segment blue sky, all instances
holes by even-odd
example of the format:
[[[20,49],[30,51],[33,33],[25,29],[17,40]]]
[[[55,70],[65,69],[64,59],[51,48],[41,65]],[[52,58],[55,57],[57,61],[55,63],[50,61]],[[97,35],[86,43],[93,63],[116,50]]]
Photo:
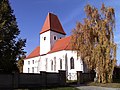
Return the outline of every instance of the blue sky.
[[[26,45],[25,50],[27,53],[27,55],[37,46],[39,45],[39,33],[41,29],[48,12],[51,12],[57,15],[61,22],[64,29],[67,34],[67,36],[71,35],[71,32],[74,27],[75,29],[76,22],[83,22],[83,18],[87,17],[85,16],[84,7],[87,5],[85,4],[90,4],[98,8],[100,8],[102,3],[103,3],[107,6],[113,7],[115,9],[116,25],[115,37],[115,41],[118,45],[117,46],[117,56],[118,64],[120,64],[120,30],[120,0],[84,0],[10,0],[10,5],[11,3],[12,8],[14,11],[15,17],[16,15],[18,25],[21,32],[20,35],[21,38],[23,38],[27,39],[27,41]]]

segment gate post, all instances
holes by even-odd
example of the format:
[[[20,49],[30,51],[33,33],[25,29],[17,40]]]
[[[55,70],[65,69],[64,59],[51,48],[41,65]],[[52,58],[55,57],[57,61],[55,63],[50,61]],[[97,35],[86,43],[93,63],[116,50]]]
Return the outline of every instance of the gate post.
[[[59,82],[60,86],[65,86],[66,84],[66,71],[62,70],[59,70]]]
[[[84,82],[83,81],[82,71],[77,71],[77,84],[79,85]]]
[[[40,71],[41,76],[42,78],[41,83],[42,81],[42,86],[45,87],[47,87],[47,75],[46,71]]]

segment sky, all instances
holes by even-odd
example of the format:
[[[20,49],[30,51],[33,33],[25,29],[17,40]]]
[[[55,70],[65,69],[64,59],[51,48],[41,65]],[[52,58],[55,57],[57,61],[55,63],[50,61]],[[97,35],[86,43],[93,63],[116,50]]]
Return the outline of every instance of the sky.
[[[66,32],[67,36],[71,35],[71,31],[75,28],[76,24],[76,22],[83,22],[83,20],[86,16],[84,11],[84,7],[88,4],[90,4],[99,9],[100,9],[102,3],[109,7],[113,7],[115,10],[116,25],[116,29],[114,33],[115,33],[115,41],[117,44],[117,60],[118,60],[117,64],[120,64],[120,30],[120,0],[9,0],[11,6],[14,11],[14,14],[17,19],[17,23],[20,30],[20,37],[27,40],[25,50],[27,52],[26,55],[29,55],[32,51],[32,50],[38,46],[39,46],[39,32],[40,32],[45,20],[48,13],[49,12],[53,13],[58,16],[59,19],[62,25],[65,32]]]

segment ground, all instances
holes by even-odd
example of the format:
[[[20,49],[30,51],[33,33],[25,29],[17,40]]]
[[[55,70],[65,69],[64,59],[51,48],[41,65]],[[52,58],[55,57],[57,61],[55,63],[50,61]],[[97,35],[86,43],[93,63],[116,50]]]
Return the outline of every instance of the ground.
[[[57,88],[53,88],[41,89],[14,89],[17,90],[81,90],[76,87],[55,87]]]
[[[98,86],[102,87],[115,88],[120,88],[120,83],[107,83],[105,84],[92,82],[87,84],[89,86]]]
[[[87,84],[81,84],[81,85],[77,85],[75,82],[72,82],[73,83],[69,82],[69,86],[66,86],[66,87],[56,87],[56,88],[55,87],[54,88],[47,88],[47,89],[15,89],[15,90],[120,90],[120,83],[107,83],[107,84],[94,83],[95,82],[87,83]],[[71,83],[71,84],[70,84]]]
[[[77,89],[84,90],[120,90],[120,88],[110,88],[106,87],[94,86],[81,86],[76,88],[79,88]]]
[[[91,82],[89,83],[88,83],[84,85],[80,85],[76,86],[78,89],[83,90],[120,90],[120,83],[108,83],[104,84]]]

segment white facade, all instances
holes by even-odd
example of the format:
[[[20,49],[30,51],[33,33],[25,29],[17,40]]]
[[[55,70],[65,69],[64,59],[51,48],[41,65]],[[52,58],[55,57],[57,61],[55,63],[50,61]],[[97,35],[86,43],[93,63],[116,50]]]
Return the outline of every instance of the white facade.
[[[81,59],[77,58],[77,53],[69,50],[65,50],[61,51],[48,54],[43,56],[39,56],[37,57],[24,60],[24,64],[23,73],[36,73],[40,73],[40,71],[53,72],[58,72],[58,70],[66,70],[66,75],[69,81],[70,80],[77,80],[77,72],[75,71],[83,71],[83,64]],[[74,64],[73,68],[71,68],[71,61],[70,61],[73,56],[74,61],[73,65]],[[32,68],[34,68],[34,72],[33,72]],[[33,61],[34,59],[34,63],[33,65]],[[30,65],[29,63],[30,61]]]
[[[40,59],[40,56],[32,58],[29,59],[26,59],[24,60],[23,73],[39,73],[39,67],[38,69],[39,64],[38,66],[39,63],[38,63]]]

